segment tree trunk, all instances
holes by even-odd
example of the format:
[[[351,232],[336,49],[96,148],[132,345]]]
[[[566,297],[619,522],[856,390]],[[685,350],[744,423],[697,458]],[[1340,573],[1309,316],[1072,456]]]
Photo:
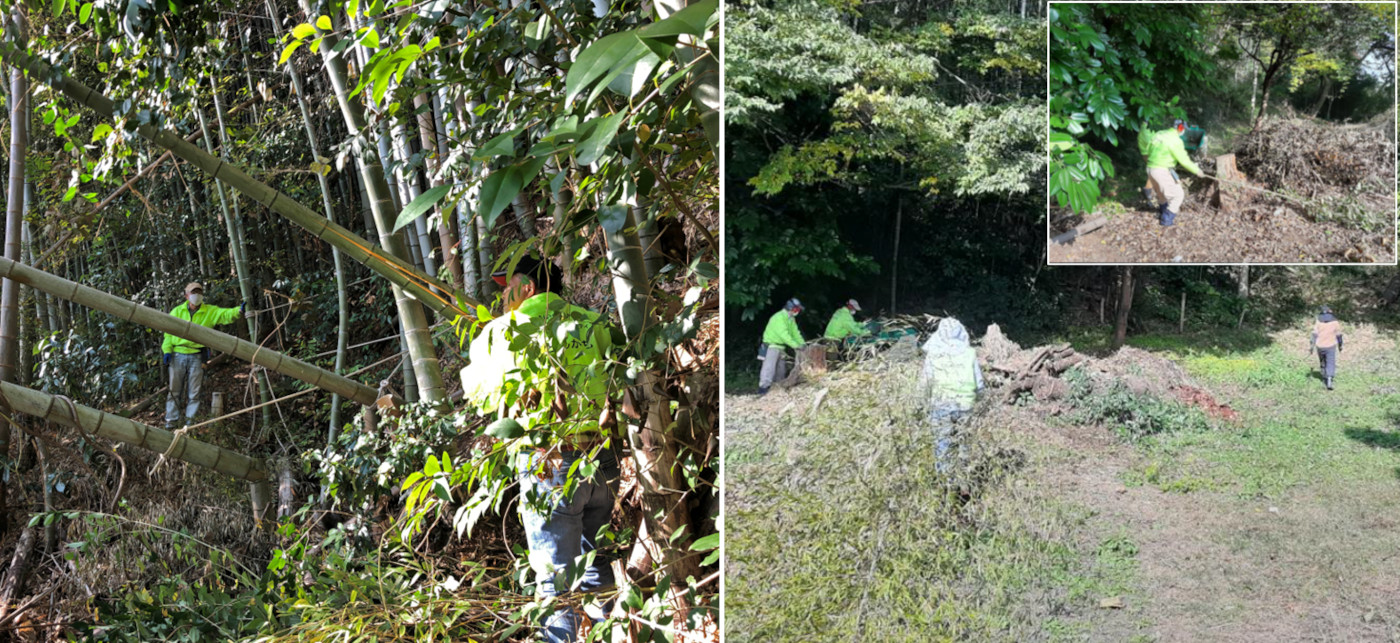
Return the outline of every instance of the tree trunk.
[[[446,406],[446,395],[441,370],[425,315],[418,301],[424,301],[423,294],[411,299],[403,288],[396,286],[393,290],[419,391],[424,400],[439,406]],[[402,259],[408,256],[402,240],[392,233],[396,214],[389,205],[389,190],[384,178],[383,167],[357,137],[354,143],[354,151],[363,181],[371,199],[371,206],[382,244],[389,254]],[[348,81],[344,59],[336,50],[339,38],[335,33],[318,29],[318,34],[323,40],[320,52],[348,129],[352,132],[365,131],[364,107],[350,98],[351,87]],[[308,17],[317,15],[308,0],[299,0]],[[449,300],[447,307],[456,308]],[[446,315],[450,320],[458,315]]]
[[[1313,118],[1317,118],[1321,112],[1330,92],[1332,83],[1332,79],[1327,76],[1323,76],[1320,82],[1320,89],[1318,98],[1311,112]]]
[[[698,561],[687,549],[694,531],[689,527],[686,486],[677,470],[678,445],[670,415],[670,401],[663,396],[656,372],[644,371],[639,378],[641,400],[646,408],[645,427],[629,425],[628,435],[636,464],[637,478],[642,490],[642,499],[648,534],[652,537],[662,565],[672,574],[672,592],[685,588],[686,579],[698,575]],[[634,341],[655,323],[649,292],[650,284],[630,208],[619,204],[624,211],[622,226],[604,230],[616,301],[628,341]]]
[[[228,211],[225,207],[230,243],[235,250],[236,266],[240,291],[243,301],[249,306],[255,306],[253,287],[247,263],[247,248],[242,214],[236,195],[233,199],[232,217],[228,219]],[[209,77],[221,145],[220,158],[227,163],[228,151],[232,146],[227,131],[218,87],[213,76]],[[270,381],[265,371],[259,373],[255,371],[254,376],[258,382],[263,426],[271,426],[273,408],[268,404],[273,398]],[[256,316],[245,318],[250,340],[255,343],[260,343],[261,339],[257,322]],[[210,146],[207,130],[205,134],[206,146]],[[221,196],[223,193],[222,185],[216,180]],[[203,129],[203,118],[201,113],[200,121]],[[274,239],[278,236],[273,229]]]
[[[1184,288],[1181,294],[1178,333],[1184,333],[1184,327],[1186,308],[1187,293]]]
[[[187,339],[307,383],[324,390],[340,394],[361,404],[374,405],[378,397],[376,389],[368,387],[305,362],[213,329],[174,317],[168,314],[0,257],[0,276],[91,308],[152,329]]]
[[[890,315],[896,314],[897,310],[897,280],[898,256],[902,218],[902,196],[896,196],[897,201],[896,216],[894,231],[894,237],[891,264],[891,272]]]
[[[1134,290],[1131,266],[1122,266],[1120,274],[1120,296],[1113,345],[1115,349],[1120,348],[1125,344],[1129,315],[1132,303]]]
[[[332,246],[332,257],[336,281],[338,310],[337,343],[334,371],[338,376],[343,370],[348,350],[348,301],[344,268],[339,250]],[[300,75],[289,60],[286,67],[302,117],[313,159],[319,163],[321,158],[317,138]],[[340,425],[340,394],[333,394],[329,416],[328,445],[334,445]],[[326,171],[317,172],[326,219],[334,221],[334,213]],[[282,35],[278,15],[272,0],[265,0],[273,26],[274,34],[280,41]]]
[[[28,142],[28,82],[22,70],[18,68],[11,71],[11,139],[7,214],[5,230],[4,258],[11,261],[19,261],[21,254],[21,247],[25,175],[25,164]],[[19,284],[12,279],[6,279],[0,287],[0,382],[15,382],[19,348],[18,325],[18,306]],[[27,41],[27,21],[20,8],[15,8],[11,14],[11,27],[17,47],[25,48]],[[0,417],[0,459],[8,460],[9,456],[12,429],[7,419]],[[0,537],[9,532],[8,509],[5,482],[0,479]]]
[[[415,104],[420,111],[418,118],[418,126],[430,186],[436,188],[444,183],[438,175],[440,162],[445,156],[446,139],[440,132],[439,118],[436,117],[435,101],[431,99],[429,94],[419,94],[415,99]],[[437,229],[444,262],[448,270],[449,277],[457,290],[463,290],[463,270],[458,252],[456,236],[451,229],[452,220],[448,213],[438,206],[437,211]]]

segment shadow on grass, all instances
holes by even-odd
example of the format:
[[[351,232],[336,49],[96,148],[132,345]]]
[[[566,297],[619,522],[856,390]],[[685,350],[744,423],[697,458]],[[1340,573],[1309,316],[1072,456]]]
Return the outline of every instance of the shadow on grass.
[[[1400,432],[1386,431],[1365,428],[1349,427],[1344,430],[1344,434],[1348,437],[1363,444],[1374,447],[1388,449],[1400,453]]]
[[[1126,345],[1153,352],[1167,352],[1180,355],[1195,354],[1207,354],[1217,357],[1235,356],[1249,353],[1270,345],[1274,340],[1263,330],[1244,329],[1238,330],[1228,329],[1211,332],[1166,333],[1162,332],[1146,332],[1128,337]],[[1112,346],[1113,327],[1109,325],[1101,327],[1078,327],[1056,332],[1027,334],[1023,337],[1010,337],[1024,346],[1069,342],[1077,351],[1097,357],[1107,357],[1117,352]]]

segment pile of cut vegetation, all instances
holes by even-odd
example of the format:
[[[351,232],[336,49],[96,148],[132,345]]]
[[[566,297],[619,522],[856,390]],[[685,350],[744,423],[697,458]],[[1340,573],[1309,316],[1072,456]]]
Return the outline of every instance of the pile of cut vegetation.
[[[987,383],[1008,401],[1027,396],[1044,405],[1046,413],[1059,414],[1075,411],[1075,405],[1088,399],[1099,399],[1120,393],[1127,396],[1179,402],[1185,405],[1198,408],[1212,417],[1233,421],[1238,416],[1229,406],[1221,403],[1174,362],[1153,353],[1132,347],[1123,347],[1109,357],[1098,358],[1075,351],[1069,344],[1061,344],[1023,348],[1006,337],[995,323],[988,327],[980,347]]]
[[[1385,130],[1393,127],[1393,122],[1380,127],[1371,124],[1339,125],[1299,118],[1266,120],[1243,138],[1237,151],[1239,166],[1251,178],[1277,190],[1291,190],[1308,198],[1344,194],[1371,197],[1379,200],[1378,207],[1387,207],[1393,197],[1396,161],[1396,144],[1387,138]]]

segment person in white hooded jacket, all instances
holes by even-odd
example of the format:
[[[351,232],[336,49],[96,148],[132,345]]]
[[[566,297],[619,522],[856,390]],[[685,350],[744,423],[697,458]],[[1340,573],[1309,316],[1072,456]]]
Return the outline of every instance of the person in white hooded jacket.
[[[946,472],[950,464],[949,453],[955,445],[956,424],[972,409],[978,392],[984,387],[982,373],[965,327],[952,317],[941,320],[936,331],[923,346],[924,358],[922,380],[930,400],[930,420],[936,440],[936,467],[941,472]]]

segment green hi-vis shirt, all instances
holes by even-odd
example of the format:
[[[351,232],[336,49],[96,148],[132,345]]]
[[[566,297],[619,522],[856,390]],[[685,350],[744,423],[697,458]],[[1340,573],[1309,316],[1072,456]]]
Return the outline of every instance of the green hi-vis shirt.
[[[1147,157],[1147,168],[1173,169],[1179,164],[1182,168],[1198,176],[1203,174],[1201,170],[1188,156],[1184,144],[1174,127],[1154,133],[1148,148]]]
[[[191,314],[188,303],[182,303],[172,310],[169,314],[180,319],[192,322],[201,326],[212,328],[217,325],[226,325],[237,319],[239,315],[239,308],[224,308],[205,303],[200,306],[197,311]],[[166,333],[162,345],[162,353],[176,352],[180,353],[191,354],[199,352],[204,346],[192,341]]]
[[[852,311],[847,307],[843,306],[835,311],[825,330],[825,337],[829,339],[838,340],[853,336],[857,337],[869,335],[870,331],[862,325],[855,321]]]
[[[762,342],[769,345],[796,349],[802,347],[805,343],[792,315],[785,310],[780,310],[771,317],[766,327],[762,338]]]
[[[564,435],[599,432],[598,419],[607,398],[610,376],[607,354],[614,342],[602,316],[583,308],[569,304],[553,293],[543,293],[527,299],[516,310],[488,322],[469,346],[469,365],[460,372],[465,399],[481,412],[507,417],[507,404],[526,394],[525,386],[537,386],[542,398],[536,408],[522,410],[512,416],[527,430],[558,421],[551,409],[556,398],[562,398],[568,410],[569,422],[562,423]],[[549,362],[561,368],[573,391],[560,391],[548,377],[542,385],[539,379],[531,378],[532,385],[521,371],[522,360],[520,354],[533,348],[553,350],[562,342],[563,354],[553,353]],[[527,336],[518,331],[523,327],[532,330]]]

